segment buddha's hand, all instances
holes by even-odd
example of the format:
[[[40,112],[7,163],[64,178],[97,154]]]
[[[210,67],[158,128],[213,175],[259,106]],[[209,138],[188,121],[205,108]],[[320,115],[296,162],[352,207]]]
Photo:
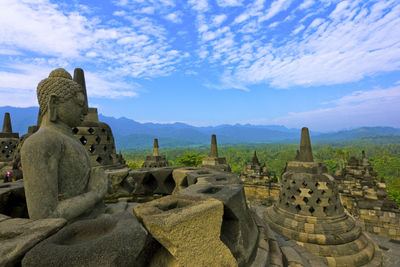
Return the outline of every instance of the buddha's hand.
[[[103,199],[104,196],[107,192],[109,184],[108,176],[107,175],[103,169],[98,167],[96,167],[91,169],[90,177],[88,185],[88,190],[94,192],[97,196],[99,199]]]

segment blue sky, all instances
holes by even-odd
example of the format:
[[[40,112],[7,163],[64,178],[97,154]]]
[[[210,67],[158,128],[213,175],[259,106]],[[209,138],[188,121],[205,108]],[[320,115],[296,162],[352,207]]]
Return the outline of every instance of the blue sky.
[[[400,4],[398,0],[387,1],[285,0],[118,0],[102,1],[0,0],[0,106],[8,105],[22,107],[37,105],[35,89],[40,80],[46,77],[52,69],[62,67],[71,72],[78,66],[85,70],[90,107],[97,107],[104,115],[129,118],[142,122],[185,122],[193,125],[244,124],[275,124],[296,127],[306,126],[315,131],[328,131],[365,126],[400,126]]]

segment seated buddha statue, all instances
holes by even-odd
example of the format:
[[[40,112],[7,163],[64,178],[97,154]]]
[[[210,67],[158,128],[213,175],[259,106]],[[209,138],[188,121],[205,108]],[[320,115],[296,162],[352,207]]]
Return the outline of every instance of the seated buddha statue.
[[[21,160],[24,176],[25,192],[29,217],[33,219],[50,218],[63,218],[70,220],[86,216],[102,204],[102,200],[108,189],[108,180],[103,168],[91,168],[89,157],[85,149],[73,135],[72,128],[80,124],[88,110],[82,86],[71,79],[71,75],[63,69],[56,69],[50,73],[49,77],[41,81],[37,88],[37,95],[40,108],[39,114],[41,121],[39,130],[26,139],[21,149]]]

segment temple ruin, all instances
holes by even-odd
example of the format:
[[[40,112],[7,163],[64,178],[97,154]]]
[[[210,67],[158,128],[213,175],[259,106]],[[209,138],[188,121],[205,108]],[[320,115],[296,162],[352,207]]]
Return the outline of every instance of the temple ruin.
[[[276,175],[270,172],[267,168],[265,163],[261,164],[258,158],[256,151],[254,151],[253,157],[251,161],[245,165],[242,171],[240,176],[245,188],[246,196],[248,202],[256,204],[260,204],[268,206],[272,205],[278,198],[280,189]]]
[[[369,161],[366,156],[363,150],[360,160],[355,157],[351,157],[347,165],[342,169],[336,172],[335,177],[339,190],[343,204],[348,211],[360,222],[363,229],[368,232],[391,238],[395,240],[400,240],[400,212],[399,207],[396,202],[387,195],[386,186],[384,182],[379,182],[377,176],[379,175],[373,169]]]

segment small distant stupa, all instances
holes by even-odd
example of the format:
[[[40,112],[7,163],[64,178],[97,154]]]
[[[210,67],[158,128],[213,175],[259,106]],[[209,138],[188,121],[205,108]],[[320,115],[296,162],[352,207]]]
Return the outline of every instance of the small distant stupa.
[[[4,165],[12,161],[13,160],[13,156],[17,147],[19,140],[19,134],[17,133],[13,133],[12,128],[10,115],[7,111],[4,116],[3,126],[2,131],[0,134],[0,165]]]
[[[142,166],[142,168],[150,168],[167,167],[168,165],[168,163],[165,156],[159,154],[159,150],[158,139],[154,139],[153,147],[153,151],[152,155],[146,157],[146,159]]]
[[[204,158],[202,161],[202,167],[204,167],[216,169],[225,171],[230,172],[231,170],[230,166],[226,163],[226,158],[224,157],[219,157],[218,154],[218,149],[217,145],[216,136],[214,133],[211,138],[210,157]]]
[[[271,177],[272,179],[271,174],[268,170],[265,164],[261,164],[258,159],[256,151],[254,151],[254,154],[251,162],[247,163],[244,167],[241,174],[241,178],[243,182],[251,183],[258,182],[264,182],[270,179]]]

